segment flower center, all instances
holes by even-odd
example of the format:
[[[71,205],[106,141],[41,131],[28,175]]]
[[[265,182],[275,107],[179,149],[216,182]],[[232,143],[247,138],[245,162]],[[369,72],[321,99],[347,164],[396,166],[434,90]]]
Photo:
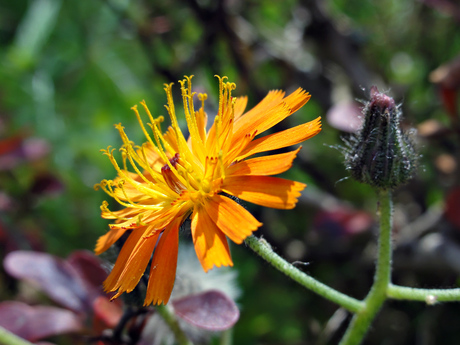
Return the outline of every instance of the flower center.
[[[171,165],[166,164],[161,168],[161,173],[164,178],[164,179],[167,184],[171,189],[172,190],[178,194],[180,194],[183,190],[187,189],[186,188],[179,180],[175,174],[171,169],[171,166],[175,169],[177,169],[178,163],[180,158],[179,153],[176,153],[169,161]]]

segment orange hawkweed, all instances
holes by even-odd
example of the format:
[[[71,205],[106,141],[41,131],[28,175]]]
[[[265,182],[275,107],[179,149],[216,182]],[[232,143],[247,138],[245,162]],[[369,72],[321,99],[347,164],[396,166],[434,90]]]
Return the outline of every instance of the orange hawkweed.
[[[321,130],[320,118],[280,132],[255,138],[295,112],[310,100],[310,95],[300,88],[288,96],[281,91],[272,91],[256,106],[244,114],[248,97],[231,97],[236,85],[218,77],[220,91],[218,112],[211,127],[207,130],[207,116],[204,110],[205,94],[197,94],[202,106],[196,111],[194,107],[190,76],[180,82],[185,117],[190,135],[187,141],[178,125],[171,89],[173,84],[165,86],[167,98],[167,108],[172,124],[164,134],[159,127],[164,117],[153,118],[145,102],[140,102],[150,120],[148,132],[135,105],[133,109],[147,140],[142,146],[134,146],[127,136],[121,124],[116,125],[123,141],[121,149],[122,165],[118,164],[110,147],[104,151],[119,174],[114,180],[103,180],[98,186],[125,208],[118,211],[109,210],[105,201],[101,206],[103,218],[116,220],[110,226],[110,231],[99,238],[95,250],[97,254],[104,252],[124,234],[130,232],[104,285],[106,291],[117,292],[114,298],[125,292],[131,292],[140,280],[152,259],[144,305],[167,303],[174,284],[177,261],[179,227],[189,216],[191,220],[191,232],[197,256],[205,272],[214,267],[233,265],[226,236],[238,245],[262,225],[243,207],[226,195],[234,196],[240,199],[264,206],[281,209],[292,209],[306,184],[270,176],[287,171],[300,148],[290,152],[246,159],[252,155],[297,144],[314,136]]]

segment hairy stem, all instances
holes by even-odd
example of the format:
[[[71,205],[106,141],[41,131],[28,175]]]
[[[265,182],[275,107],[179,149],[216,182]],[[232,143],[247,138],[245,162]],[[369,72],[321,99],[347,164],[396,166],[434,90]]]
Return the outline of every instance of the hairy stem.
[[[186,335],[181,328],[176,318],[168,306],[161,305],[156,306],[156,310],[167,324],[171,330],[174,334],[178,344],[181,345],[193,345],[193,343],[188,339]]]
[[[275,253],[267,242],[252,235],[245,240],[245,243],[255,252],[274,267],[306,288],[352,312],[357,312],[361,310],[363,306],[363,302],[342,293],[320,282],[308,275],[298,269]]]
[[[460,288],[446,289],[424,289],[405,287],[390,284],[387,290],[387,296],[392,299],[405,300],[423,301],[429,304],[433,304],[437,302],[460,301]]]
[[[364,301],[364,307],[358,312],[354,316],[340,344],[341,345],[356,345],[361,343],[371,324],[387,297],[387,289],[391,282],[391,269],[392,253],[391,244],[392,222],[392,206],[391,191],[380,191],[379,197],[380,205],[380,227],[378,245],[378,255],[373,285],[368,295]]]
[[[220,338],[220,345],[230,345],[234,342],[232,342],[233,338],[233,329],[231,328],[222,332]]]

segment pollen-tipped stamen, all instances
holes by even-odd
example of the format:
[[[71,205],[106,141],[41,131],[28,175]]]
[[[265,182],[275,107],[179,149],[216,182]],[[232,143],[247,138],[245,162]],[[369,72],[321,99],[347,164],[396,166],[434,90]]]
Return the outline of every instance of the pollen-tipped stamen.
[[[137,109],[137,104],[130,108],[133,110],[137,118],[143,132],[149,143],[153,145],[154,146],[153,142],[144,125],[138,110]],[[144,103],[145,105],[145,101],[143,101]],[[151,117],[151,116],[152,115],[148,116]],[[153,121],[153,118],[152,119]]]
[[[186,79],[178,82],[181,84],[181,90],[184,108],[184,111],[191,138],[194,144],[199,144],[203,147],[203,143],[199,134],[197,125],[195,115],[193,104],[193,97],[194,93],[191,92],[191,77],[186,77]],[[184,85],[187,81],[187,87]]]
[[[124,187],[124,184],[127,182],[123,179],[119,181],[117,186],[122,192],[125,198],[131,206],[132,207],[139,208],[145,208],[143,207],[148,205],[143,205],[135,202],[128,196]],[[162,208],[161,207],[151,205],[153,206],[149,206],[149,210],[150,209],[158,210]],[[152,196],[149,197],[153,198]]]
[[[109,159],[119,175],[126,179],[133,187],[142,192],[153,197],[160,196],[166,197],[166,195],[154,189],[148,188],[144,186],[140,183],[134,180],[128,176],[126,174],[123,170],[121,170],[117,162],[113,156],[113,152],[114,148],[110,153],[109,151],[110,146],[104,153],[105,154],[109,157]]]
[[[130,218],[122,217],[121,217],[117,215],[112,211],[108,208],[108,202],[104,200],[102,203],[102,205],[100,207],[101,211],[109,214],[113,217],[114,217],[113,219],[121,220],[126,221],[130,220]],[[106,218],[105,216],[104,218]]]
[[[177,118],[175,113],[175,109],[172,94],[172,83],[165,86],[165,90],[167,94],[167,105],[165,105],[171,120],[171,125],[176,135],[176,139],[179,149],[179,153],[183,154],[187,148],[187,143],[178,124]]]
[[[161,174],[153,170],[149,163],[148,165],[147,163],[146,169],[154,180],[158,181],[160,178]],[[148,162],[147,153],[146,155],[145,149],[145,145],[142,145],[140,148],[141,153],[142,151],[142,156],[145,161]]]
[[[155,140],[157,144],[157,148],[159,149],[159,153],[162,158],[166,164],[170,167],[171,171],[179,181],[183,184],[185,182],[178,172],[176,168],[172,165],[167,156],[162,145],[162,141],[163,143],[165,142],[164,138],[156,124],[157,123],[152,123],[152,128],[154,135]]]
[[[125,132],[124,131],[124,127],[119,124],[114,126],[119,130],[119,132],[124,144],[120,150],[120,151],[126,155],[129,160],[131,164],[136,170],[136,172],[140,170],[136,168],[136,167],[133,161],[133,160],[137,162],[143,169],[147,170],[149,165],[148,161],[142,159],[133,148],[133,144],[129,139]],[[152,182],[147,179],[146,179],[142,176],[141,176],[148,184],[152,184]]]
[[[141,179],[152,189],[153,192],[156,187],[156,184],[155,184],[151,181],[145,177],[145,176],[139,169],[135,163],[133,159],[133,155],[132,152],[129,152],[125,149],[119,149],[123,152],[125,152],[131,165]],[[146,168],[145,165],[140,165],[144,168]]]

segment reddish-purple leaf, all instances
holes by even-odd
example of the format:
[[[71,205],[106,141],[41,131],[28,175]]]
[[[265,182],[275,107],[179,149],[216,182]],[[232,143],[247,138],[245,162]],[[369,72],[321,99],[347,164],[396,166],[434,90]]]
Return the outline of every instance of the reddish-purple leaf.
[[[48,254],[44,253],[28,251],[16,251],[8,254],[4,260],[4,267],[7,273],[18,279],[24,280],[36,285],[40,288],[51,298],[56,302],[74,311],[83,312],[89,309],[91,301],[89,299],[88,292],[81,278],[71,264],[63,260]]]
[[[75,270],[88,292],[89,297],[88,297],[91,302],[99,296],[102,295],[106,296],[102,289],[102,283],[107,277],[107,272],[102,268],[101,261],[91,252],[84,250],[80,250],[72,253],[66,260]]]
[[[0,326],[21,337],[30,341],[34,341],[48,337],[66,333],[77,332],[84,328],[79,317],[71,311],[62,309],[56,307],[42,306],[30,306],[21,302],[11,301],[0,303]]]
[[[234,301],[221,292],[216,290],[206,291],[206,292],[194,295],[190,295],[180,299],[174,300],[172,303],[176,315],[197,327],[208,330],[217,331],[225,330],[230,328],[236,323],[239,318],[239,311]]]
[[[122,316],[123,312],[122,305],[119,298],[111,302],[106,296],[99,296],[94,300],[93,304],[93,308],[95,319],[100,320],[105,326],[105,328],[114,328],[119,322]]]

